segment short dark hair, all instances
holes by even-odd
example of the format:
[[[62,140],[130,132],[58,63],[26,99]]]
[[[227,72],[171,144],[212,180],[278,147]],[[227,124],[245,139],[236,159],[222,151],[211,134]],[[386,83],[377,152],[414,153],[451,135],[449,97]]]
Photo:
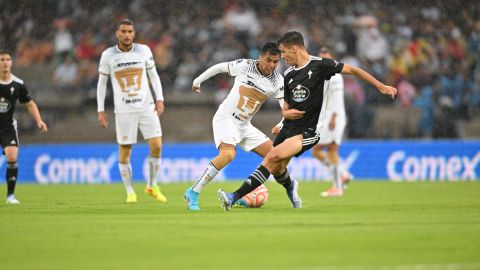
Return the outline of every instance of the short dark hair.
[[[280,47],[281,44],[288,46],[296,45],[299,46],[305,47],[303,37],[301,33],[296,31],[289,31],[280,38],[277,43]]]
[[[261,54],[265,54],[268,53],[271,55],[279,55],[281,54],[280,50],[277,45],[276,43],[272,42],[267,42],[262,46],[261,50]]]
[[[4,49],[0,49],[0,55],[5,55],[5,54],[10,56],[11,57],[12,57],[12,53],[8,50]]]
[[[128,19],[122,19],[117,25],[117,29],[119,29],[121,25],[130,25],[134,26],[134,22],[132,20]]]

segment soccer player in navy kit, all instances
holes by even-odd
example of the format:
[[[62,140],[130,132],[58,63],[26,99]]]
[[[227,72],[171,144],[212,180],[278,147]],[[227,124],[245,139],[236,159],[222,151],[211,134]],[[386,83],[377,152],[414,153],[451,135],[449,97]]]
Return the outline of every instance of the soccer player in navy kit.
[[[324,82],[337,73],[353,75],[373,85],[383,94],[390,95],[393,99],[398,90],[393,87],[385,85],[363,70],[347,64],[340,63],[332,59],[312,56],[307,52],[302,35],[298,32],[292,31],[285,34],[278,42],[282,57],[291,67],[285,71],[284,82],[284,97],[285,103],[282,111],[284,116],[283,127],[274,142],[274,147],[267,155],[260,165],[234,193],[227,193],[220,188],[217,195],[222,202],[222,207],[227,211],[240,198],[262,184],[272,174],[277,182],[285,187],[293,208],[301,208],[302,202],[298,192],[298,182],[290,178],[287,168],[288,163],[293,156],[298,157],[319,142],[319,133],[321,125],[317,126],[320,113],[322,109]]]
[[[8,51],[0,50],[0,142],[7,161],[6,177],[7,185],[7,195],[6,204],[19,204],[20,202],[15,198],[14,194],[18,173],[18,165],[17,163],[19,142],[18,137],[17,123],[13,116],[17,100],[21,103],[25,104],[28,111],[32,116],[41,132],[47,132],[47,126],[42,119],[37,106],[30,96],[29,93],[22,80],[11,73],[12,63],[12,59],[11,55]]]

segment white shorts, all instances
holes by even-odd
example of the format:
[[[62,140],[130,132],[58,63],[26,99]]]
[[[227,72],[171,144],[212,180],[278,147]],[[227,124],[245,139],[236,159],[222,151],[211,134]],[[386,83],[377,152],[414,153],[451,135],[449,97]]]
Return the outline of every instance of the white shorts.
[[[337,117],[336,120],[336,124],[334,129],[330,130],[328,126],[329,122],[328,120],[324,122],[320,132],[320,139],[318,143],[316,144],[322,145],[326,145],[330,144],[334,142],[338,145],[340,145],[342,141],[343,135],[346,125],[346,121],[345,117]]]
[[[162,136],[162,131],[159,119],[156,112],[152,110],[146,110],[148,111],[129,113],[119,113],[115,114],[116,122],[116,128],[117,142],[122,145],[129,144],[133,144],[137,143],[137,137],[139,128],[145,140],[156,137]]]
[[[266,135],[251,124],[250,122],[246,123],[228,116],[215,115],[212,122],[215,143],[217,150],[221,143],[236,145],[238,144],[242,149],[248,152],[262,144],[270,140]]]

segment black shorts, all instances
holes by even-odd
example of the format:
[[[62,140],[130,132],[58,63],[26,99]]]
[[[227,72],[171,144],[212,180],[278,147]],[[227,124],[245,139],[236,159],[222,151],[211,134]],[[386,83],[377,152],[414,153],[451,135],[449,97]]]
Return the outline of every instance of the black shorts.
[[[287,139],[296,135],[301,134],[303,135],[303,146],[300,152],[298,152],[294,157],[298,157],[318,143],[320,139],[319,135],[316,131],[316,127],[292,127],[284,126],[280,131],[273,143],[273,146],[277,146],[283,142]]]
[[[15,125],[13,125],[5,128],[4,127],[0,128],[0,143],[3,149],[8,146],[14,146],[18,147],[19,142],[17,130]]]

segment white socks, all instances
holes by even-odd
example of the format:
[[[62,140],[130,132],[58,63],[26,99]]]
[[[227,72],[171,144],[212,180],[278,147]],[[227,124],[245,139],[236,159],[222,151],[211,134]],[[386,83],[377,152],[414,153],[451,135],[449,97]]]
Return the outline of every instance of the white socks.
[[[118,163],[119,168],[122,180],[124,184],[126,190],[128,195],[129,194],[134,193],[134,190],[132,184],[132,171],[131,164],[129,163]]]
[[[155,157],[149,156],[148,160],[149,174],[147,183],[147,187],[149,188],[157,184],[157,178],[160,167],[161,161],[161,157]]]
[[[198,193],[200,193],[203,188],[217,175],[219,171],[216,169],[214,165],[210,162],[207,167],[203,174],[201,176],[192,186],[192,190]]]
[[[332,171],[333,180],[333,184],[336,189],[339,190],[343,189],[343,186],[341,182],[341,173],[340,175],[341,170],[339,165],[337,164],[331,164],[330,167],[331,173]]]

